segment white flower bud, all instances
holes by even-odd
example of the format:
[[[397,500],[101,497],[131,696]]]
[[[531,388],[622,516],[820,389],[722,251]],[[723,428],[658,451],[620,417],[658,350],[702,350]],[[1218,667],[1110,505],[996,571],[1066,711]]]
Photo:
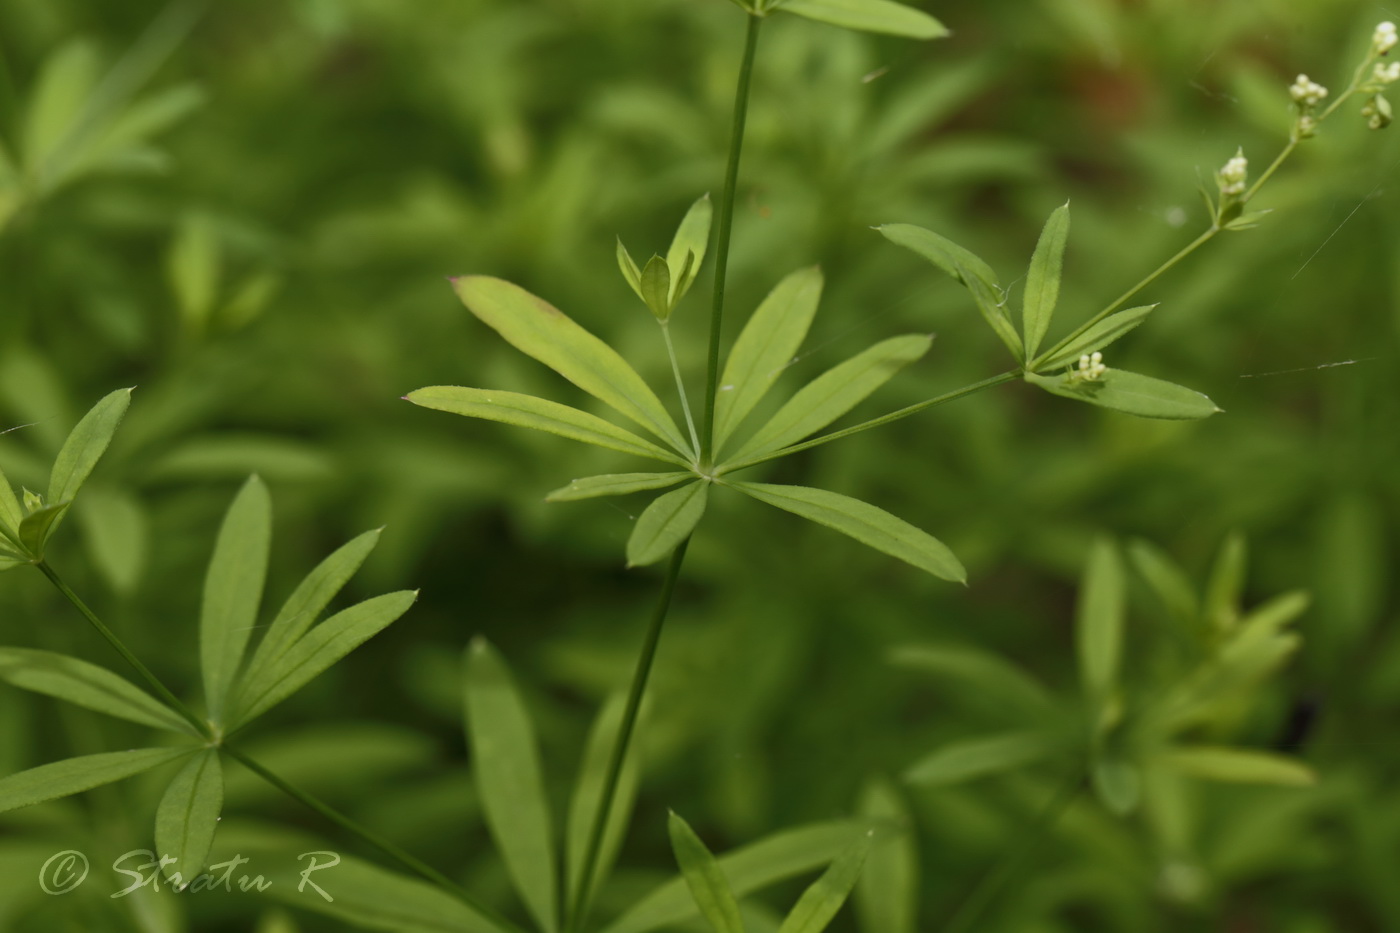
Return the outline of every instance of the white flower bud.
[[[1290,86],[1290,94],[1293,100],[1304,107],[1314,107],[1329,94],[1327,88],[1310,80],[1306,74],[1299,74],[1294,84]]]
[[[1397,44],[1397,32],[1395,24],[1389,21],[1384,21],[1377,26],[1373,35],[1372,46],[1372,52],[1376,55],[1385,55]]]
[[[1088,381],[1098,381],[1108,369],[1102,362],[1102,353],[1097,351],[1091,354],[1081,355],[1078,364],[1078,369],[1072,374],[1072,378]]]
[[[1225,164],[1217,174],[1217,183],[1222,194],[1228,196],[1234,196],[1242,194],[1246,188],[1248,163],[1241,150]]]
[[[1372,81],[1379,86],[1384,86],[1400,80],[1400,60],[1387,65],[1377,63],[1374,67]]]

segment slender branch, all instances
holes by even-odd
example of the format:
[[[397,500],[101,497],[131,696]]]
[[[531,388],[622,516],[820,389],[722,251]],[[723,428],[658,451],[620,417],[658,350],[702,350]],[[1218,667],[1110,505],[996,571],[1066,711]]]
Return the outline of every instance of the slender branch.
[[[701,447],[675,351],[673,342],[670,334],[668,321],[658,321],[662,332],[683,411],[693,446],[694,456],[699,457]]]
[[[1022,369],[1015,369],[988,378],[978,382],[850,427],[732,464],[726,464],[715,475],[724,475],[794,453],[808,449],[904,418],[929,408],[973,394],[979,391],[1009,382],[1023,375]]]
[[[728,259],[738,174],[758,33],[763,17],[751,13],[748,17],[745,45],[736,92],[732,131],[725,180],[720,202],[716,241],[714,283],[709,338],[702,448],[699,452],[702,468],[712,466],[715,405],[719,375],[719,357]]]
[[[625,760],[629,749],[666,618],[690,539],[686,538],[673,552],[659,598],[644,638],[624,709],[621,725],[603,783],[603,794],[589,831],[578,881],[570,907],[567,929],[574,933],[580,930],[591,905],[592,889],[606,827],[610,817]]]
[[[1008,847],[984,875],[944,928],[942,933],[964,933],[976,929],[976,924],[993,898],[1009,883],[1041,842],[1046,833],[1087,785],[1087,778],[1077,770],[1046,804],[1024,835],[1022,845],[1014,850]]]

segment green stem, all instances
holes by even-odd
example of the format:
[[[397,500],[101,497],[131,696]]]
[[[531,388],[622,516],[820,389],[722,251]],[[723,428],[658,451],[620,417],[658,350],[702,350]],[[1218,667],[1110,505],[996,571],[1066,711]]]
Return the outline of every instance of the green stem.
[[[928,400],[911,405],[888,414],[803,442],[757,456],[731,465],[727,463],[719,475],[724,475],[817,446],[904,418],[929,408],[973,394],[979,391],[1009,382],[1022,376],[1022,369],[1014,369]]]
[[[739,166],[759,28],[763,17],[749,14],[745,45],[736,92],[731,139],[724,186],[720,201],[716,240],[714,281],[710,327],[703,429],[703,445],[699,453],[702,466],[707,469],[712,465],[715,406],[719,375],[719,357],[728,259]]]
[[[689,542],[688,537],[673,552],[659,599],[649,624],[637,662],[623,714],[620,731],[613,749],[603,784],[603,793],[589,831],[577,887],[573,894],[567,927],[573,933],[581,929],[590,905],[594,878],[605,832],[657,650],[661,634],[670,606],[676,584]]]
[[[1290,137],[1289,143],[1283,148],[1275,159],[1254,183],[1239,199],[1241,204],[1247,203],[1269,179],[1292,153],[1299,143],[1299,139]]]
[[[944,928],[943,933],[965,933],[976,928],[976,924],[992,900],[1014,877],[1041,842],[1045,834],[1069,805],[1087,785],[1087,779],[1081,772],[1075,772],[1047,803],[1027,831],[1019,848],[1005,850],[994,865],[987,871]]]
[[[667,321],[660,321],[659,323],[663,336],[686,422],[692,442],[695,457],[700,458],[700,444],[684,384]]]
[[[118,636],[99,619],[94,613],[45,561],[39,561],[34,564],[51,582],[168,706],[178,713],[194,727],[201,738],[216,740],[215,732],[211,724],[202,719],[161,682],[125,645]]]

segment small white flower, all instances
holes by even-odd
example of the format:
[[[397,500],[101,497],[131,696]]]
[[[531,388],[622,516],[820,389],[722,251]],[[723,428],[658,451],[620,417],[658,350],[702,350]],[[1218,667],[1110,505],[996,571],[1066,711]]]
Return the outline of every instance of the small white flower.
[[[1381,55],[1387,54],[1397,43],[1397,32],[1395,24],[1389,21],[1384,21],[1377,26],[1373,35],[1372,46],[1372,54]]]
[[[1231,196],[1242,194],[1246,188],[1248,163],[1241,150],[1225,164],[1217,174],[1217,181],[1222,195]]]
[[[1389,65],[1375,64],[1373,72],[1373,82],[1382,86],[1390,84],[1400,80],[1400,60]]]
[[[1078,364],[1078,369],[1072,374],[1073,378],[1088,381],[1098,381],[1108,369],[1102,362],[1102,353],[1097,351],[1091,354],[1081,355]]]
[[[1321,85],[1312,81],[1304,74],[1299,74],[1293,85],[1290,86],[1290,94],[1294,101],[1305,107],[1314,107],[1328,95],[1328,89]]]
[[[1303,115],[1298,118],[1296,133],[1299,139],[1304,139],[1313,137],[1316,133],[1317,125],[1317,119],[1310,115]]]

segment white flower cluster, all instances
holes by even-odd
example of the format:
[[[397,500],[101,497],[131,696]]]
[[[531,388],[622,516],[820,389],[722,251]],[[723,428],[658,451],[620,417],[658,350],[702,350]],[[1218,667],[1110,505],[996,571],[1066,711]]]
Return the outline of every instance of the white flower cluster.
[[[1303,106],[1309,108],[1314,107],[1324,99],[1328,94],[1327,88],[1309,79],[1306,74],[1299,74],[1293,85],[1290,86],[1290,94],[1293,100]]]
[[[1377,63],[1373,68],[1372,83],[1381,87],[1385,86],[1400,80],[1400,60],[1387,65]]]
[[[1245,192],[1247,180],[1248,161],[1240,151],[1225,164],[1217,174],[1217,181],[1221,194],[1227,196],[1237,196]]]
[[[1394,22],[1386,21],[1377,25],[1373,35],[1372,46],[1372,52],[1376,55],[1386,55],[1397,43],[1397,30]]]
[[[1088,381],[1097,381],[1106,373],[1107,368],[1102,361],[1103,357],[1101,351],[1090,354],[1081,355],[1078,362],[1078,369],[1071,375],[1076,379]]]

